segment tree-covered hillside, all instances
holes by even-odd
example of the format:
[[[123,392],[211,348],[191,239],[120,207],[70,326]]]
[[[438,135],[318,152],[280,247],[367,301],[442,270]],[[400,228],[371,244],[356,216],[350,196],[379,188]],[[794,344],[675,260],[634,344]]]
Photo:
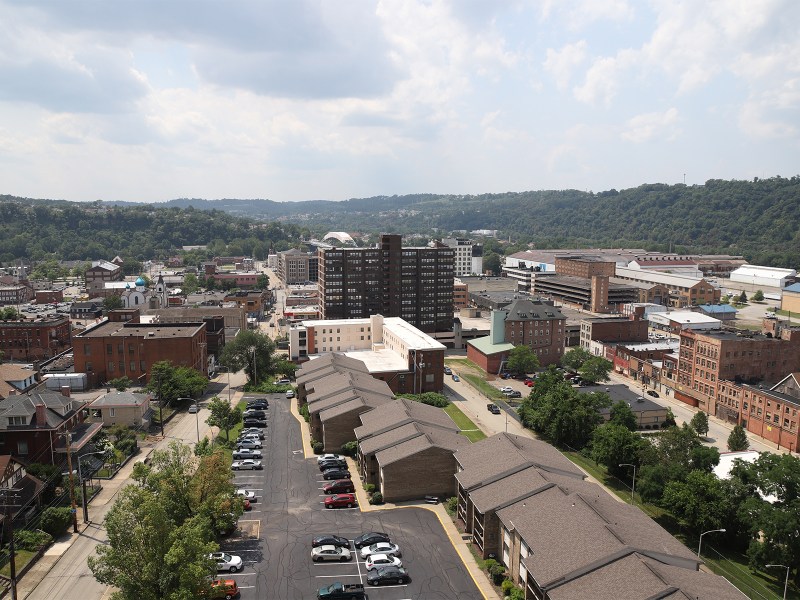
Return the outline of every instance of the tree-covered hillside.
[[[109,206],[101,202],[85,203],[28,200],[0,196],[0,262],[9,262],[18,258],[40,260],[49,257],[65,260],[109,259],[116,255],[144,260],[174,255],[181,246],[212,244],[218,249],[234,255],[253,255],[264,259],[270,246],[285,250],[303,234],[308,234],[300,227],[286,223],[257,223],[219,211],[206,211],[149,205]]]

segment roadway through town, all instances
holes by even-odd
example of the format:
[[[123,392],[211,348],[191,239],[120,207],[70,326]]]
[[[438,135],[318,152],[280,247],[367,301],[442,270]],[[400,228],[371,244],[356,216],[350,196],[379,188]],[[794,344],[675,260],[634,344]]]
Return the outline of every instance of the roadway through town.
[[[100,600],[110,596],[111,588],[97,582],[88,567],[87,559],[94,553],[96,547],[107,542],[107,535],[103,522],[114,501],[119,490],[133,482],[130,478],[135,462],[142,459],[154,449],[164,449],[174,439],[190,445],[198,440],[198,429],[200,438],[208,436],[212,429],[205,422],[209,414],[208,409],[202,407],[214,393],[205,396],[201,402],[201,411],[195,415],[188,414],[177,418],[165,426],[165,437],[159,440],[150,448],[142,448],[142,452],[135,460],[131,461],[111,480],[103,482],[103,490],[89,505],[90,524],[78,534],[72,534],[72,539],[55,544],[43,558],[41,568],[52,565],[41,579],[36,577],[36,567],[27,575],[21,579],[18,585],[18,597],[22,599],[41,600]],[[220,375],[214,381],[220,397],[228,396],[227,375]],[[243,372],[230,375],[232,386],[242,385],[245,380]]]

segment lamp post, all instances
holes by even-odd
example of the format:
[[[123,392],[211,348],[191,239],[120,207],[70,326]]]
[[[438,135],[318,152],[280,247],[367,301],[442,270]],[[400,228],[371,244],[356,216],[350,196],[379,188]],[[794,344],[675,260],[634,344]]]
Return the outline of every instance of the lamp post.
[[[82,506],[84,523],[89,523],[88,514],[88,504],[86,496],[87,492],[85,481],[82,476],[81,459],[86,456],[97,455],[105,455],[105,452],[94,452],[90,453],[86,453],[77,457],[78,473],[82,488]]]
[[[252,349],[253,359],[253,382],[254,386],[257,386],[257,374],[256,353],[256,348],[255,345]]]
[[[699,560],[701,553],[702,542],[702,538],[705,534],[709,533],[718,532],[726,532],[726,528],[719,528],[721,529],[716,529],[703,532],[700,535],[699,543],[698,548],[697,557]]]
[[[769,568],[785,568],[786,570],[785,586],[784,587],[783,600],[786,600],[787,596],[788,584],[789,575],[790,571],[790,567],[780,564],[766,564],[765,566]]]
[[[636,469],[636,465],[628,463],[624,463],[617,465],[620,467],[628,466],[633,468],[633,474],[631,492],[631,503],[635,505],[635,487]]]
[[[227,370],[228,390],[228,396],[229,404],[231,400],[231,396],[230,377],[230,370],[229,368],[225,370]]]

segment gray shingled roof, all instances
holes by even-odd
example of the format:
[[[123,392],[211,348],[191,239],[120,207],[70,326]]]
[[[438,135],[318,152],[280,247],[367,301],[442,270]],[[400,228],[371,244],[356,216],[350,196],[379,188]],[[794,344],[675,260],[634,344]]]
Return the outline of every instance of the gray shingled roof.
[[[377,409],[361,416],[362,425],[355,430],[357,440],[364,440],[369,437],[413,421],[443,428],[458,432],[460,429],[443,409],[427,405],[404,398],[399,398],[393,402],[385,404]]]
[[[356,410],[362,412],[365,410],[370,410],[384,403],[393,401],[382,396],[368,395],[363,393],[359,393],[353,398],[345,402],[336,405],[320,412],[320,418],[323,423],[327,420],[347,413]]]
[[[312,402],[335,394],[342,390],[353,388],[367,391],[389,397],[394,397],[393,393],[386,382],[376,379],[370,375],[351,371],[328,373],[318,379],[309,380],[304,384],[307,394],[307,401]]]
[[[54,428],[62,424],[66,417],[82,406],[84,402],[52,392],[32,393],[21,395],[12,395],[0,401],[0,417],[28,417],[27,423],[29,427],[41,427]],[[38,423],[36,419],[36,405],[44,405],[46,409],[45,413],[46,423]],[[72,405],[72,412],[68,409]]]
[[[392,446],[375,454],[377,461],[381,468],[385,467],[393,463],[410,457],[434,448],[442,449],[454,453],[460,448],[472,443],[466,437],[458,434],[441,430],[429,429],[427,432]]]
[[[91,404],[92,407],[102,407],[100,406],[117,407],[140,406],[148,399],[149,394],[138,394],[126,391],[113,391],[102,395],[96,399]]]
[[[503,310],[507,313],[505,320],[510,321],[549,320],[562,319],[566,319],[559,309],[553,306],[541,303],[535,303],[528,299],[521,298],[513,301],[513,303]]]
[[[341,370],[359,371],[364,373],[368,373],[368,369],[362,361],[336,353],[328,353],[307,362],[303,363],[296,373],[297,383],[303,383],[313,376],[313,374],[325,370],[332,373]]]

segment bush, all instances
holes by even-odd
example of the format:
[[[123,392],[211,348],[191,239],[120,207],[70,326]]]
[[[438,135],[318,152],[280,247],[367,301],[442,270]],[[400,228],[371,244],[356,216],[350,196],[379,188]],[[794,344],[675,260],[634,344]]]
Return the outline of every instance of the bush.
[[[316,441],[312,443],[312,446],[314,453],[318,455],[323,453],[324,448],[324,444],[320,441]]]
[[[303,404],[305,405],[300,406],[298,410],[299,410],[299,414],[303,417],[306,422],[309,422],[310,419],[310,415],[309,410],[307,404]]]
[[[504,596],[508,596],[511,590],[516,587],[512,580],[506,579],[501,583],[501,588]]]
[[[450,497],[443,502],[445,508],[447,512],[451,515],[455,515],[457,511],[458,505],[458,497]]]
[[[505,578],[506,572],[505,566],[495,560],[494,563],[487,569],[492,580],[495,585],[501,585]]]
[[[353,458],[355,457],[358,449],[358,441],[351,441],[343,444],[340,450],[340,453],[346,456]]]
[[[450,404],[449,400],[442,394],[434,392],[427,392],[419,394],[401,394],[399,397],[408,399],[439,408],[445,408]]]
[[[53,537],[47,532],[39,530],[17,530],[14,535],[15,542],[18,548],[33,552],[37,551],[40,548],[47,546],[53,542]]]
[[[370,504],[382,504],[383,502],[383,496],[381,492],[374,492],[371,496],[369,500]]]
[[[70,507],[49,507],[43,511],[40,520],[39,527],[54,538],[58,538],[66,531],[73,519]]]
[[[517,587],[513,587],[508,595],[508,600],[525,600],[525,595],[523,590]]]
[[[374,484],[368,483],[369,484],[364,484],[364,490],[365,490],[367,494],[371,494],[375,492],[375,488],[376,489]]]

